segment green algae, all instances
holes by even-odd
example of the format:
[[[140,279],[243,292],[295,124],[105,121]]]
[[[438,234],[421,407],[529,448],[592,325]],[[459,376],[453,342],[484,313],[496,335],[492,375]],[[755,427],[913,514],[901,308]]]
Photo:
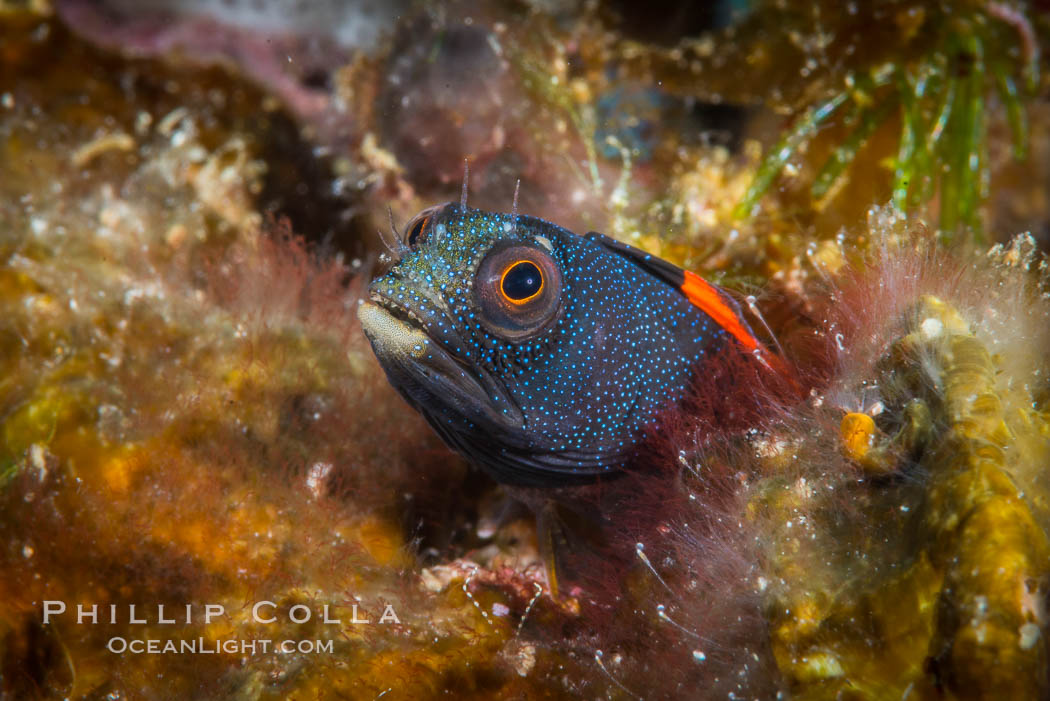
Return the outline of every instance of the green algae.
[[[986,94],[995,89],[1003,105],[1013,138],[1015,158],[1025,159],[1027,148],[1025,106],[1015,80],[1017,73],[1037,74],[1038,50],[1031,57],[1015,57],[1016,40],[998,24],[990,7],[967,7],[957,9],[919,10],[924,26],[913,30],[932,51],[909,58],[908,49],[902,46],[900,57],[871,71],[870,88],[857,90],[856,86],[865,73],[847,73],[839,90],[825,102],[809,110],[763,161],[755,180],[737,211],[739,217],[748,215],[794,153],[843,100],[852,99],[859,114],[857,127],[835,150],[815,178],[810,193],[819,201],[856,156],[860,146],[893,113],[900,112],[901,132],[895,160],[893,200],[902,211],[924,204],[939,191],[939,226],[945,237],[952,238],[965,226],[979,241],[984,237],[977,210],[986,193],[987,165],[985,108]],[[934,153],[943,165],[940,172],[930,173],[927,153]],[[1021,14],[1010,20],[1018,25],[1032,21]],[[893,82],[875,77],[899,75]],[[1032,29],[1014,26],[1020,35]],[[986,47],[995,57],[985,57]],[[903,4],[895,11],[907,12]]]
[[[895,0],[873,3],[759,3],[742,22],[699,39],[688,38],[669,51],[627,46],[624,58],[631,73],[657,79],[670,91],[720,103],[760,104],[790,118],[788,126],[778,126],[779,138],[768,138],[764,157],[734,213],[742,226],[752,216],[776,216],[785,209],[795,218],[808,210],[847,212],[851,198],[869,202],[892,198],[899,209],[936,219],[946,239],[982,240],[997,228],[981,214],[982,204],[988,200],[990,174],[1005,167],[993,142],[1002,140],[1018,160],[1027,157],[1030,113],[1043,89],[1041,80],[1045,26],[1035,9],[988,2],[928,4]],[[768,206],[757,207],[767,195]]]

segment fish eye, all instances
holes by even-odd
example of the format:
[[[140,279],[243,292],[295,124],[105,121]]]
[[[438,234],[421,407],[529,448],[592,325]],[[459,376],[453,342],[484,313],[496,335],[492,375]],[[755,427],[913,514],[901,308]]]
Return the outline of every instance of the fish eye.
[[[419,244],[424,243],[426,228],[430,218],[429,216],[417,216],[410,224],[407,236],[407,242],[410,247],[414,247]]]
[[[511,302],[517,304],[524,304],[542,292],[544,282],[542,272],[536,264],[528,260],[520,260],[514,262],[504,270],[500,283],[500,291]]]
[[[516,243],[497,247],[488,253],[479,266],[475,278],[474,288],[483,327],[491,333],[512,342],[527,340],[541,333],[557,318],[561,309],[561,273],[555,260],[538,246]]]

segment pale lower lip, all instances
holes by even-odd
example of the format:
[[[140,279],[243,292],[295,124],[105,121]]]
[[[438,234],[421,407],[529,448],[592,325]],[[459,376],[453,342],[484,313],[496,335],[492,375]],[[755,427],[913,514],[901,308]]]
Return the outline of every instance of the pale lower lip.
[[[365,302],[358,306],[357,314],[364,330],[378,354],[418,358],[423,356],[430,341],[426,334],[419,328],[411,325],[393,316],[382,306],[373,302]]]

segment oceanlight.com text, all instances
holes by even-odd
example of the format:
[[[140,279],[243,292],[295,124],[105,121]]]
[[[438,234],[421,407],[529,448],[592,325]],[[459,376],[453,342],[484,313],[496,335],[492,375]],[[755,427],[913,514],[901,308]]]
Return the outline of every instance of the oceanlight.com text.
[[[106,649],[113,654],[224,654],[241,656],[273,653],[284,654],[303,654],[332,653],[334,649],[334,640],[287,640],[273,641],[268,639],[248,640],[231,639],[219,640],[211,640],[200,637],[195,639],[129,639],[117,636],[110,639],[106,645]]]

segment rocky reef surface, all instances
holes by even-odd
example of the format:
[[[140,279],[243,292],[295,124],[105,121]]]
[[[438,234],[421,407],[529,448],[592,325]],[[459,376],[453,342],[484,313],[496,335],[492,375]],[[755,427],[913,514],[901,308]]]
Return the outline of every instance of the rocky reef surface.
[[[1047,698],[1050,495],[1050,224],[1050,109],[1043,52],[1049,21],[1040,3],[957,2],[717,3],[704,11],[666,2],[641,15],[629,4],[561,1],[424,3],[166,2],[0,2],[0,698],[804,698]],[[356,322],[355,308],[371,275],[387,262],[379,230],[459,194],[465,176],[471,205],[507,211],[520,181],[519,209],[581,232],[596,228],[695,270],[735,291],[793,372],[791,381],[728,366],[705,377],[628,477],[558,495],[564,534],[554,550],[561,585],[553,591],[531,513],[448,450],[388,386]]]

